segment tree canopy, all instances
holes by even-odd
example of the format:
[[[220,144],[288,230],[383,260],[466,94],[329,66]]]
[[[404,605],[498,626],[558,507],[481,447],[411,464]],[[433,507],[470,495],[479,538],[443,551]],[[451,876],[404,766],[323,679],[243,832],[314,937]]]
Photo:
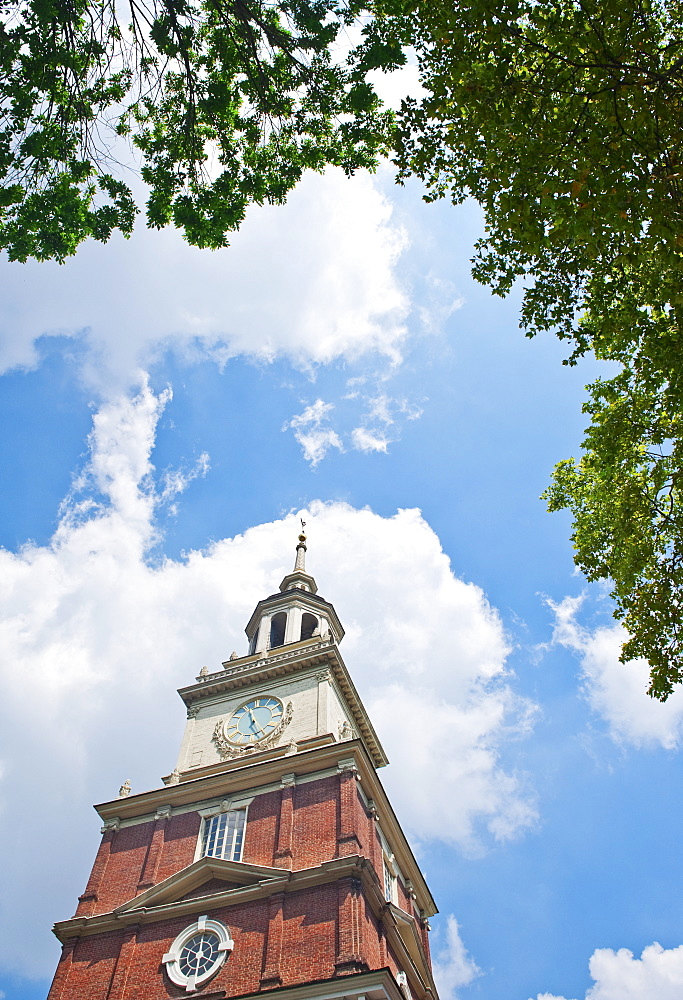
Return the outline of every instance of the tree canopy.
[[[472,195],[484,209],[486,229],[473,260],[473,274],[503,296],[520,278],[525,285],[521,321],[529,336],[549,329],[568,342],[567,363],[573,364],[588,351],[615,364],[616,374],[592,384],[584,410],[591,418],[580,459],[560,462],[546,496],[551,511],[567,507],[573,512],[576,562],[591,580],[610,579],[618,617],[630,632],[621,659],[645,657],[651,665],[650,695],[663,700],[683,677],[683,365],[683,30],[682,3],[633,0],[457,0],[417,0],[401,10],[388,3],[374,29],[387,41],[395,39],[415,47],[426,97],[405,102],[395,143],[401,176],[416,175],[426,183],[428,200],[448,196],[457,203]]]
[[[149,195],[146,215],[150,226],[177,225],[197,247],[223,247],[251,203],[282,202],[305,170],[336,164],[350,174],[392,148],[401,180],[413,174],[424,181],[429,199],[474,197],[485,211],[486,233],[476,248],[472,273],[502,296],[519,280],[525,285],[521,321],[529,336],[551,330],[568,343],[568,365],[588,352],[613,363],[616,373],[589,386],[588,425],[581,458],[560,462],[546,495],[550,510],[571,509],[577,563],[590,579],[611,580],[616,612],[630,633],[621,658],[645,657],[651,665],[650,695],[664,700],[683,678],[683,368],[683,0],[456,0],[0,0],[0,97],[0,245],[13,260],[66,258],[88,236],[105,241],[115,229],[130,234],[137,209],[120,155],[125,140],[137,150]],[[401,65],[410,46],[416,51],[425,97],[406,101],[396,120],[380,105],[367,74]]]
[[[401,51],[362,40],[346,54],[346,27],[361,17],[364,7],[352,0],[0,0],[0,244],[11,260],[64,259],[88,236],[105,241],[115,229],[130,235],[137,210],[127,172],[125,139],[138,151],[142,177],[148,187],[147,220],[154,228],[173,223],[197,246],[215,248],[226,245],[226,234],[240,225],[248,203],[282,202],[306,168],[319,170],[332,163],[351,173],[360,167],[372,167],[387,144],[392,120],[367,81],[368,70],[402,61]]]

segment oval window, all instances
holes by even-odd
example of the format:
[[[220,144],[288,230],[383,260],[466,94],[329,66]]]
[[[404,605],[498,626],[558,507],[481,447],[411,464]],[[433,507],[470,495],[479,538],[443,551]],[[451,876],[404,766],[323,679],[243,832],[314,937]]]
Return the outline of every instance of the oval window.
[[[187,992],[192,992],[207,982],[221,969],[234,945],[228,928],[220,922],[203,916],[178,935],[163,958],[167,973],[172,982],[185,988]]]

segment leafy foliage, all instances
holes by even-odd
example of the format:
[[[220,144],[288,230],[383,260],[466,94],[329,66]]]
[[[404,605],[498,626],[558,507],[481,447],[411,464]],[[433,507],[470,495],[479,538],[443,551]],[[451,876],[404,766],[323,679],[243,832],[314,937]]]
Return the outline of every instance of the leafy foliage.
[[[569,364],[588,351],[619,365],[618,375],[592,385],[585,410],[591,417],[581,460],[559,463],[547,496],[550,509],[572,509],[577,563],[591,579],[611,578],[617,611],[631,633],[621,658],[646,657],[652,666],[650,694],[664,700],[683,676],[683,510],[681,506],[683,383],[681,360],[683,317],[683,4],[661,0],[561,0],[549,4],[530,0],[419,0],[404,8],[388,3],[373,29],[383,41],[415,45],[426,97],[405,102],[399,126],[397,156],[402,178],[414,173],[426,182],[429,200],[449,195],[456,204],[471,194],[484,208],[487,232],[476,248],[473,274],[503,296],[519,278],[525,285],[521,322],[530,336],[551,329],[570,344]]]
[[[116,228],[129,236],[138,209],[118,159],[124,137],[140,152],[142,177],[149,188],[147,223],[158,228],[173,222],[198,247],[226,246],[226,233],[239,227],[249,203],[282,202],[306,169],[320,170],[331,163],[349,172],[374,165],[387,140],[392,123],[367,80],[368,69],[401,63],[401,51],[374,48],[367,40],[340,55],[347,27],[360,19],[364,8],[355,0],[129,0],[122,19],[116,0],[0,0],[0,244],[13,260],[65,258],[88,236],[105,241]]]
[[[151,226],[177,225],[198,247],[222,247],[251,203],[282,202],[306,169],[371,167],[392,142],[401,179],[414,174],[427,184],[427,199],[476,197],[486,213],[486,234],[475,249],[474,275],[504,296],[520,278],[525,286],[521,321],[529,336],[550,329],[569,344],[569,365],[589,351],[616,365],[617,375],[593,384],[585,409],[591,418],[581,459],[559,463],[547,496],[550,509],[572,509],[577,563],[591,579],[611,579],[617,611],[631,633],[622,658],[646,657],[652,666],[650,694],[664,700],[683,676],[683,512],[681,508],[683,381],[680,362],[683,325],[683,0],[457,0],[374,0],[371,11],[358,0],[126,0],[125,18],[114,0],[0,0],[0,244],[12,259],[65,259],[88,236],[105,241],[116,228],[129,235],[138,209],[117,158],[123,139],[137,148],[149,194],[146,217]],[[396,131],[369,83],[368,72],[402,65],[408,45],[416,50],[426,97],[405,102]],[[346,30],[363,23],[360,44],[349,45]]]

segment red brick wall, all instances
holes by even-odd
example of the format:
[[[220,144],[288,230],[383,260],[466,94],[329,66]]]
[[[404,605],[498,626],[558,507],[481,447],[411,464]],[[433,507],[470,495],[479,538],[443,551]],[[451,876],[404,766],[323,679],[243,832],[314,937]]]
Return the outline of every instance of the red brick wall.
[[[295,869],[308,868],[338,856],[339,806],[339,779],[336,775],[295,786],[293,796],[292,855],[285,865],[275,857],[281,797],[280,790],[256,796],[249,807],[242,860],[268,866],[278,864]],[[98,881],[96,902],[89,900],[79,904],[77,914],[108,912],[137,894],[155,827],[154,820],[124,827],[114,834],[105,834],[88,887]],[[198,813],[190,812],[170,817],[163,825],[162,841],[154,881],[158,883],[192,864],[202,820]],[[352,825],[358,831],[358,841],[377,867],[378,851],[373,821],[367,818],[365,809],[358,795],[354,804]],[[349,853],[357,853],[356,845]]]
[[[339,784],[336,775],[295,786],[294,792],[294,808],[292,866],[294,870],[312,867],[337,856],[337,805],[339,794]]]
[[[248,808],[246,829],[242,856],[242,860],[246,862],[268,866],[273,866],[278,818],[279,814],[281,793],[277,790],[256,796]]]
[[[210,990],[226,990],[232,995],[258,991],[266,927],[266,909],[262,900],[250,904],[211,912],[209,917],[223,921],[229,928],[235,944],[234,950],[219,973],[211,983]],[[165,973],[162,958],[177,935],[194,920],[189,917],[142,927],[139,932],[135,953],[124,996],[119,1000],[161,1000],[168,997],[181,997],[186,995],[185,989],[172,984]],[[101,1000],[93,995],[92,1000]]]
[[[74,949],[68,976],[59,989],[60,968],[58,968],[53,987],[48,996],[48,1000],[98,1000],[107,996],[124,935],[120,932],[80,940]]]
[[[370,835],[368,839],[369,845],[368,854],[382,886],[382,891],[384,892],[383,853],[383,851],[378,826],[371,818],[370,820],[372,826]]]
[[[95,904],[94,913],[108,912],[135,896],[155,824],[153,821],[119,829],[113,836],[105,870],[97,893],[98,899]]]
[[[114,834],[105,834],[88,885],[88,889],[97,881],[96,891],[97,899],[94,903],[87,899],[78,904],[77,915],[108,912],[132,898],[136,895],[156,823],[151,821],[121,828]],[[193,863],[202,818],[196,813],[187,813],[170,817],[164,825],[162,844],[155,882],[160,882]]]
[[[164,842],[156,877],[157,883],[162,881],[193,863],[201,824],[201,818],[198,812],[192,812],[170,817],[165,827]]]
[[[358,882],[346,878],[345,885],[335,883],[210,913],[231,927],[236,949],[210,987],[214,990],[225,989],[230,996],[299,983],[388,965],[395,973],[399,967],[385,940],[384,932],[371,911]],[[376,824],[366,810],[354,778],[347,772],[296,785],[284,794],[291,797],[291,825],[280,830],[281,789],[257,796],[249,807],[243,854],[244,862],[301,870],[358,850],[368,856],[383,886],[383,855]],[[115,932],[79,941],[73,951],[66,987],[52,990],[49,1000],[154,1000],[185,995],[185,991],[172,985],[164,974],[160,961],[175,936],[193,920],[187,917],[142,927],[137,931]],[[144,822],[105,836],[79,913],[107,912],[136,896],[156,825],[155,848],[154,879],[158,883],[187,867],[194,859],[202,819],[196,811],[170,817],[164,823]],[[406,912],[414,912],[413,902],[398,881],[398,903]],[[229,886],[214,879],[190,894],[203,895]],[[341,816],[340,782],[345,782],[345,813]],[[283,839],[290,845],[284,852]]]
[[[317,979],[333,977],[336,948],[338,906],[336,884],[328,884],[297,893],[286,895],[284,899],[283,916],[282,951],[279,965],[282,985],[286,986]]]
[[[81,939],[74,948],[72,963],[61,997],[53,990],[48,1000],[156,1000],[186,995],[184,989],[174,986],[165,975],[161,959],[178,933],[194,921],[187,916],[134,929]],[[340,931],[339,883],[332,883],[284,895],[278,968],[281,984],[286,986],[334,976]],[[249,903],[210,911],[211,918],[222,920],[230,929],[236,947],[211,985],[211,990],[225,990],[228,997],[260,990],[269,929],[268,923],[269,899],[260,899]],[[386,964],[385,950],[380,943],[381,932],[361,892],[358,952],[369,968],[380,968]],[[128,934],[129,949],[122,948]]]
[[[276,857],[281,790],[256,796],[249,807],[242,859],[247,862],[269,866],[278,865],[296,870],[312,867],[338,856],[342,845],[348,854],[360,851],[372,861],[379,879],[383,881],[382,850],[375,822],[367,813],[357,789],[354,798],[351,822],[346,824],[357,831],[357,841],[339,845],[340,815],[339,777],[335,775],[298,785],[293,789],[293,815],[291,841],[291,858]],[[146,822],[105,835],[88,886],[98,881],[96,902],[86,901],[79,905],[77,914],[108,912],[137,894],[155,826],[155,822]],[[196,811],[170,817],[163,826],[163,838],[154,880],[157,884],[193,863],[202,819]],[[398,888],[398,904],[408,912],[413,912],[412,902],[399,881]],[[111,839],[108,858],[106,842]]]

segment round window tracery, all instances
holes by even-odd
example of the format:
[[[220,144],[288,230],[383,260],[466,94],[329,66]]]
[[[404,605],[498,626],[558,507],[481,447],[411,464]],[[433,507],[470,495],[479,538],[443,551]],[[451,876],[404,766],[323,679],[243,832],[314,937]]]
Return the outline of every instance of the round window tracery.
[[[213,967],[219,954],[218,948],[220,939],[214,933],[205,931],[192,937],[182,948],[179,959],[179,968],[182,975],[196,979],[208,973]]]
[[[178,935],[162,960],[166,967],[166,971],[171,981],[191,992],[208,982],[221,968],[234,945],[228,928],[220,922],[203,916]]]

